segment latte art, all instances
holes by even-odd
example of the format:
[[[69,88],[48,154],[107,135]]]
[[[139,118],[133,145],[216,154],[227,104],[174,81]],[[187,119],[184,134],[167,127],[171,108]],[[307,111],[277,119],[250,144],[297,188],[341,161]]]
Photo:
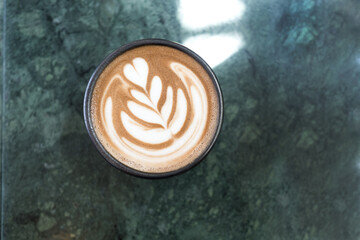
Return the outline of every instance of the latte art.
[[[185,54],[177,50],[162,46],[153,46],[130,50],[127,57],[120,56],[107,67],[100,76],[94,91],[92,101],[92,115],[96,133],[107,151],[124,164],[141,171],[152,172],[163,172],[170,171],[188,164],[197,156],[201,154],[214,132],[218,114],[218,107],[216,101],[215,89],[211,87],[211,80],[205,71],[198,66],[190,68],[185,60],[195,61]],[[174,52],[181,57],[171,56]],[[158,49],[157,56],[153,54]],[[150,48],[147,53],[146,48]]]
[[[127,134],[122,134],[116,131],[113,120],[115,114],[120,114],[113,109],[112,97],[106,90],[104,95],[105,107],[104,111],[106,130],[112,141],[117,147],[122,149],[128,156],[145,158],[150,161],[162,161],[158,158],[165,157],[167,159],[177,157],[193,148],[198,143],[206,125],[208,108],[206,92],[197,76],[189,69],[179,63],[173,62],[169,64],[171,68],[183,83],[184,88],[169,85],[166,89],[160,77],[155,75],[151,80],[147,90],[148,80],[148,63],[142,58],[135,58],[131,64],[126,64],[124,68],[124,73],[126,80],[116,73],[108,85],[114,87],[116,86],[122,95],[126,94],[130,91],[130,99],[124,104],[120,110],[121,122]],[[158,148],[154,145],[168,143],[167,146]],[[165,98],[165,102],[160,106],[159,101],[161,97]],[[139,144],[131,141],[132,137],[141,142]],[[142,147],[145,143],[149,146]],[[142,124],[145,122],[152,125]]]

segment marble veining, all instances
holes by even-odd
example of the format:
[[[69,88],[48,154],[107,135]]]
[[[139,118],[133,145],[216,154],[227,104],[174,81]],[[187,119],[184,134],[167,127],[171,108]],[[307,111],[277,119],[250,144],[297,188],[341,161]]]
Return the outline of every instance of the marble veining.
[[[92,240],[124,239],[239,239],[310,240],[314,239],[355,240],[360,238],[360,26],[360,1],[350,0],[239,0],[209,1],[209,10],[201,4],[195,4],[192,9],[187,0],[171,1],[81,0],[77,1],[55,0],[44,1],[26,0],[5,1],[7,11],[0,21],[7,20],[0,39],[6,43],[1,53],[6,52],[2,87],[6,86],[2,95],[2,157],[3,221],[1,225],[4,240],[67,239]],[[135,178],[118,171],[105,162],[94,148],[86,132],[82,117],[82,104],[85,88],[92,72],[106,55],[124,43],[141,38],[163,38],[187,44],[213,65],[223,91],[225,115],[222,131],[214,148],[202,163],[184,174],[172,178],[154,181]],[[219,13],[218,20],[204,21],[197,19],[196,11],[199,18],[209,19],[208,15]],[[1,1],[0,9],[5,8]]]

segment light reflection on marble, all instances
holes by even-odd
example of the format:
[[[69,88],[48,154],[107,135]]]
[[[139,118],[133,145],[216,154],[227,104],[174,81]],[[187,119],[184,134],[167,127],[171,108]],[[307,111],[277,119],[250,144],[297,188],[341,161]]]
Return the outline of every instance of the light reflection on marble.
[[[181,24],[185,29],[192,30],[200,30],[209,27],[227,23],[240,19],[243,14],[245,10],[245,5],[242,1],[236,0],[225,0],[221,1],[213,0],[199,0],[195,1],[189,0],[180,0],[178,8],[178,18]],[[206,5],[206,10],[204,10],[204,5]]]
[[[213,35],[209,34],[196,35],[188,38],[182,43],[187,47],[194,51],[198,54],[213,68],[214,68],[220,64],[225,61],[234,54],[241,48],[245,45],[243,39],[237,34],[217,34]]]
[[[81,0],[77,1],[54,0],[44,1],[26,0],[13,0],[6,3],[6,76],[2,80],[6,85],[2,152],[4,204],[3,239],[80,239],[93,240],[122,239],[292,239],[296,240],[329,239],[354,240],[360,238],[360,172],[359,167],[360,133],[360,13],[360,2],[353,0],[243,0],[211,1],[216,7],[209,10],[229,9],[218,3],[234,3],[234,8],[214,18],[217,22],[193,19],[193,11],[187,15],[180,15],[180,1]],[[134,178],[112,168],[98,154],[88,138],[82,119],[82,104],[85,87],[94,69],[108,53],[127,42],[143,38],[163,38],[183,43],[209,35],[201,47],[208,50],[202,54],[214,67],[223,91],[225,107],[224,124],[218,141],[205,161],[187,173],[173,178],[155,181]],[[230,36],[224,50],[216,46],[221,36]],[[198,15],[208,17],[206,7]],[[213,60],[218,51],[224,54]],[[198,21],[197,25],[191,26],[190,21]],[[206,41],[214,45],[212,51]]]

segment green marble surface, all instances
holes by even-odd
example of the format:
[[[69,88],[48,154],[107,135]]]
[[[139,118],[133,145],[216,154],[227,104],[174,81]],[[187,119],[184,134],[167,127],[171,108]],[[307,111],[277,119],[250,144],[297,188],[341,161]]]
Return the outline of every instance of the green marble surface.
[[[1,237],[5,240],[27,240],[40,239],[63,240],[198,239],[333,240],[355,240],[360,238],[360,2],[355,0],[225,0],[209,4],[219,5],[212,8],[199,9],[198,3],[182,10],[198,13],[202,20],[208,12],[215,19],[219,10],[223,17],[242,3],[242,13],[210,26],[194,28],[185,24],[179,13],[179,8],[186,0],[177,1],[85,0],[74,1],[62,0],[8,0],[0,4],[0,9],[7,8],[1,21],[7,20],[2,33],[4,69],[2,80],[2,210]],[[189,39],[201,36],[208,54],[225,52],[223,45],[216,41],[206,44],[207,38],[226,34],[237,40],[236,50],[214,68],[223,91],[225,111],[224,123],[218,141],[209,155],[200,165],[182,175],[162,180],[146,180],[129,176],[113,168],[100,157],[87,135],[82,118],[82,100],[87,82],[95,68],[109,52],[130,41],[145,38],[163,38],[183,43]],[[221,5],[235,5],[223,11]],[[189,22],[194,25],[200,19],[194,18]]]

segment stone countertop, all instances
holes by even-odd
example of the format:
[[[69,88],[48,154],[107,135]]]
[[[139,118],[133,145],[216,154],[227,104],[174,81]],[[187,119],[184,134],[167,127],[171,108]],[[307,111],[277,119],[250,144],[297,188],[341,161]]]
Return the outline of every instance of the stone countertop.
[[[306,240],[319,239],[354,240],[360,238],[360,14],[360,2],[353,0],[270,0],[232,0],[191,2],[187,0],[172,1],[88,0],[71,1],[63,0],[4,0],[1,4],[5,26],[2,32],[3,77],[2,82],[2,240],[69,239],[89,240],[128,239],[243,239]],[[224,123],[218,141],[206,159],[193,169],[179,176],[160,180],[146,180],[127,175],[110,166],[97,152],[90,140],[85,129],[82,116],[83,95],[88,81],[95,68],[108,53],[125,43],[142,38],[164,38],[182,43],[194,49],[213,66],[223,91],[225,112]]]

